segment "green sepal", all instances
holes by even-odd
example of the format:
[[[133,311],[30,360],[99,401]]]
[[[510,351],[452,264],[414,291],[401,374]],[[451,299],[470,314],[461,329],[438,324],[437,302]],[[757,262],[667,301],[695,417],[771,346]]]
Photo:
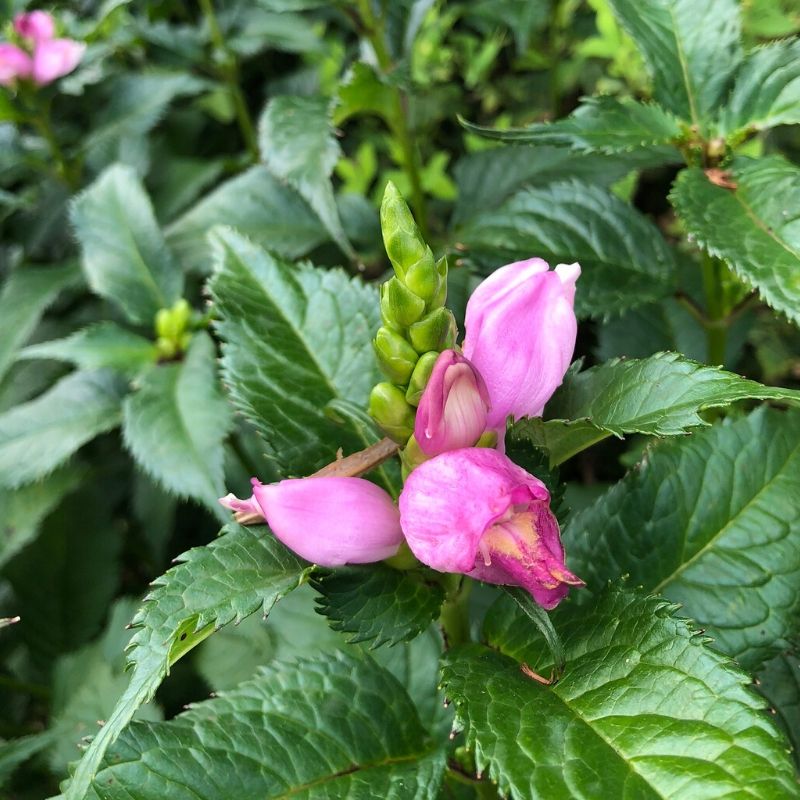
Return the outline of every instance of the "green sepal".
[[[411,376],[405,397],[408,402],[415,407],[419,405],[421,397],[428,382],[436,361],[439,355],[439,351],[431,351],[423,354],[418,361]]]
[[[439,280],[439,288],[437,293],[429,305],[429,309],[432,309],[444,306],[447,298],[447,289],[448,267],[447,256],[442,256],[436,263],[436,269]]]
[[[415,436],[411,435],[407,440],[406,445],[400,453],[401,467],[401,471],[404,482],[412,471],[418,466],[431,458],[431,457],[424,453],[418,443]]]
[[[387,326],[398,329],[404,329],[420,319],[425,310],[425,301],[409,290],[397,277],[393,277],[381,286],[381,296],[380,303],[382,318]]]
[[[414,409],[406,401],[403,390],[388,382],[381,382],[374,387],[370,394],[368,410],[370,415],[388,436],[398,443],[405,443],[413,432],[415,417]]]
[[[427,247],[424,256],[416,262],[410,265],[406,271],[404,281],[408,288],[416,295],[424,300],[428,307],[433,308],[436,301],[441,294],[441,283],[432,251]]]
[[[374,346],[379,366],[391,381],[399,385],[406,385],[418,360],[417,352],[402,336],[386,327],[381,327],[378,331],[374,342]]]
[[[409,327],[408,335],[414,349],[421,354],[430,351],[440,351],[454,346],[456,335],[456,323],[452,313],[449,309],[441,307],[433,311],[420,320]]]

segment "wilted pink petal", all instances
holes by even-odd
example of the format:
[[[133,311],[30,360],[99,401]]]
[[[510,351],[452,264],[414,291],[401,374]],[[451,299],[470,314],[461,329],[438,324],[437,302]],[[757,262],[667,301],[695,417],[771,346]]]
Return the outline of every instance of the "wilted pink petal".
[[[36,10],[25,13],[21,13],[15,16],[14,21],[14,29],[21,37],[30,39],[37,42],[43,40],[52,39],[55,33],[55,25],[53,17],[48,13],[40,10]]]
[[[231,493],[219,499],[220,504],[224,507],[232,511],[247,514],[257,515],[263,519],[263,514],[254,494],[247,500],[238,499],[234,494]],[[257,478],[252,478],[251,483],[254,488],[261,485]]]
[[[24,79],[30,77],[32,68],[32,61],[29,55],[19,48],[14,45],[7,43],[0,43],[0,85],[9,86],[19,79]]]
[[[481,376],[466,358],[452,350],[445,350],[438,357],[419,404],[415,422],[415,437],[419,446],[426,455],[431,456],[450,450],[468,447],[474,444],[485,431],[489,399],[488,392]]]
[[[464,353],[482,375],[488,389],[491,405],[487,426],[502,433],[507,417],[540,416],[547,401],[562,381],[573,354],[577,330],[577,321],[573,310],[575,283],[580,274],[579,264],[559,265],[552,272],[543,260],[535,258],[501,267],[480,284],[469,299],[466,311]]]
[[[32,74],[34,81],[39,85],[45,85],[73,71],[80,61],[85,50],[85,44],[68,39],[52,39],[37,42],[34,48]]]
[[[582,581],[567,570],[557,522],[549,507],[549,494],[544,484],[494,449],[468,448],[444,453],[418,466],[409,476],[400,499],[401,525],[410,549],[420,561],[439,571],[463,573],[491,583],[522,586],[546,609],[554,608],[566,595],[570,585],[582,585]]]

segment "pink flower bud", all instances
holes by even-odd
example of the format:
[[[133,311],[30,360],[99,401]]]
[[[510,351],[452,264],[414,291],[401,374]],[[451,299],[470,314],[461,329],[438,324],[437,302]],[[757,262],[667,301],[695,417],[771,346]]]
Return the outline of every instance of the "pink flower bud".
[[[491,405],[488,421],[489,428],[503,431],[507,417],[540,416],[547,401],[562,381],[573,354],[576,339],[577,323],[573,308],[576,281],[580,274],[579,264],[559,265],[552,272],[545,261],[534,258],[501,267],[479,285],[469,299],[466,310],[464,352],[483,377],[488,388]]]
[[[55,25],[53,17],[47,12],[38,10],[26,13],[21,13],[15,16],[14,21],[14,28],[18,35],[36,42],[45,40],[52,39],[55,33]]]
[[[398,511],[387,492],[367,480],[353,477],[308,477],[264,485],[253,478],[253,497],[244,501],[229,495],[220,500],[223,506],[238,511],[261,513],[276,537],[290,549],[308,561],[327,567],[380,561],[395,554],[403,540]]]
[[[415,437],[419,446],[426,455],[434,456],[446,451],[468,447],[474,445],[486,429],[487,413],[489,409],[489,395],[481,375],[467,359],[453,350],[445,350],[438,357],[419,404],[415,422]]]
[[[32,62],[30,56],[22,50],[14,45],[7,43],[0,43],[0,85],[9,86],[19,79],[24,79],[30,77],[32,66]]]
[[[41,40],[36,43],[33,56],[32,76],[37,85],[45,85],[73,71],[80,61],[85,50],[84,44],[68,39],[52,39],[48,40]]]
[[[557,522],[549,507],[549,494],[544,484],[494,449],[468,448],[444,453],[418,466],[407,479],[400,501],[401,525],[410,549],[420,561],[439,571],[463,573],[489,583],[523,586],[544,609],[552,609],[566,596],[570,585],[580,586],[584,583],[566,568]]]

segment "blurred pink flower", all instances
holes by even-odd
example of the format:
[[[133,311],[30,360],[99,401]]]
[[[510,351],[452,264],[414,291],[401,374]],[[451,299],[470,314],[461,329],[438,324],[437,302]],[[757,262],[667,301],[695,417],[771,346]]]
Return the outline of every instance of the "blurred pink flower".
[[[85,50],[85,45],[70,39],[39,40],[34,47],[32,73],[33,80],[39,85],[45,85],[73,71],[80,61]]]
[[[439,571],[462,573],[490,583],[522,586],[544,609],[552,609],[567,595],[570,586],[580,586],[584,583],[566,568],[558,524],[549,507],[549,493],[544,484],[494,449],[468,448],[443,453],[417,467],[408,477],[399,502],[402,529],[411,550],[420,561]]]
[[[19,79],[24,79],[30,77],[32,66],[32,61],[29,55],[19,48],[12,44],[6,43],[0,43],[0,85],[9,86]]]
[[[49,13],[39,10],[35,10],[30,12],[17,14],[14,19],[14,29],[21,37],[33,40],[35,42],[52,39],[55,33],[55,23],[53,18]]]

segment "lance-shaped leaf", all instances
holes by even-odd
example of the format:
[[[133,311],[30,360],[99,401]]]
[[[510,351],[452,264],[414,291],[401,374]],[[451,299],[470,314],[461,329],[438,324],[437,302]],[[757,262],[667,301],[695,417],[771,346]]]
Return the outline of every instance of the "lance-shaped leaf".
[[[553,666],[547,646],[535,627],[506,599],[488,614],[485,633],[491,648],[475,644],[449,650],[444,659],[443,680],[446,695],[454,701],[458,723],[467,727],[467,741],[474,750],[477,765],[516,800],[627,798],[674,800],[743,796],[771,800],[795,796],[796,784],[786,741],[763,710],[764,702],[749,688],[750,678],[704,642],[687,622],[674,616],[675,607],[658,598],[611,591],[589,607],[566,602],[553,613],[553,621],[565,644],[567,666],[562,680],[548,687],[525,673],[549,677]]]
[[[223,341],[223,375],[234,402],[254,424],[266,441],[268,453],[284,475],[306,476],[332,460],[340,446],[348,454],[372,443],[354,418],[333,419],[324,409],[333,400],[346,399],[364,408],[372,386],[380,380],[370,340],[380,324],[376,291],[339,270],[318,270],[306,264],[292,265],[257,247],[233,231],[220,229],[211,235],[217,267],[211,288],[220,318],[218,329]]]
[[[151,326],[159,308],[170,307],[180,295],[183,287],[183,275],[171,256],[155,218],[151,203],[134,171],[122,165],[114,165],[102,173],[98,179],[73,201],[71,215],[75,233],[81,247],[83,268],[93,291],[119,306],[131,322]]]
[[[193,705],[189,711],[166,723],[134,723],[109,754],[105,766],[98,774],[93,787],[106,800],[136,797],[140,800],[186,799],[205,800],[226,797],[248,800],[294,797],[318,798],[390,798],[394,800],[433,800],[437,795],[445,764],[444,750],[429,741],[412,702],[399,682],[371,659],[341,654],[264,668],[255,678],[211,700]]]
[[[733,89],[720,116],[720,132],[724,135],[734,135],[739,131],[755,131],[767,129],[779,125],[800,123],[800,40],[780,41],[757,49],[749,53],[737,75]]]
[[[46,392],[35,399],[0,414],[0,487],[14,488],[45,476],[61,464],[84,444],[99,434],[107,431],[119,425],[124,386],[112,373],[102,372],[74,372],[59,381]]]
[[[725,407],[741,400],[777,400],[800,406],[800,391],[766,386],[714,367],[705,366],[674,353],[659,353],[647,359],[616,359],[580,372],[572,368],[546,407],[547,420],[527,419],[515,424],[511,430],[512,437],[527,438],[535,444],[548,449],[552,463],[560,463],[585,448],[611,435],[619,436],[635,433],[663,436],[674,436],[707,424],[699,414],[706,409]]]
[[[610,0],[611,7],[618,19],[642,52],[653,79],[655,99],[670,111],[702,128],[720,103],[741,60],[739,7],[735,0],[705,0],[699,3],[694,0]]]
[[[347,256],[353,257],[354,253],[341,224],[330,177],[336,163],[341,156],[341,150],[333,132],[328,100],[320,97],[277,96],[269,101],[259,123],[259,142],[263,160],[275,176],[286,181],[300,193],[314,210],[333,239]]]
[[[533,253],[555,264],[581,262],[582,272],[576,297],[576,312],[582,316],[606,316],[646,302],[661,298],[672,290],[676,265],[673,253],[656,227],[639,212],[605,189],[572,180],[520,191],[495,211],[475,217],[459,231],[460,240],[467,246],[469,257],[492,269],[504,263],[529,258]]]
[[[509,142],[566,147],[580,152],[614,154],[658,147],[665,148],[664,155],[678,161],[680,157],[675,149],[668,146],[681,136],[679,120],[655,103],[647,104],[628,99],[621,100],[608,96],[585,98],[576,111],[568,117],[549,123],[538,123],[522,128],[500,130],[463,123],[467,129],[484,137]]]
[[[700,168],[686,169],[679,175],[670,198],[692,237],[711,254],[725,260],[743,280],[753,286],[767,303],[796,322],[800,322],[800,169],[778,156],[770,156],[754,161],[740,159],[734,166],[731,177],[738,188],[731,190],[712,184]]]
[[[277,601],[304,580],[309,568],[287,550],[263,527],[244,528],[231,523],[219,538],[204,547],[194,548],[180,557],[181,563],[156,580],[152,591],[132,623],[138,630],[129,644],[130,683],[103,727],[98,732],[79,763],[65,792],[65,800],[83,800],[96,774],[106,750],[130,721],[137,708],[152,698],[173,663],[217,629],[231,622],[238,621],[260,609],[266,614]]]
[[[563,534],[572,569],[597,591],[608,581],[628,574],[632,583],[682,604],[686,613],[707,629],[718,647],[739,660],[745,667],[756,668],[787,645],[788,638],[800,630],[800,548],[796,545],[800,533],[797,500],[800,489],[800,413],[761,409],[746,417],[719,425],[686,439],[662,444],[646,454],[640,466],[570,522]]]
[[[223,442],[231,425],[230,410],[218,384],[215,348],[209,336],[202,332],[194,335],[190,348],[181,362],[154,366],[140,378],[137,389],[125,400],[123,427],[125,443],[140,465],[164,487],[180,496],[194,498],[203,503],[225,521],[229,516],[217,501],[224,493],[223,466],[224,457]]]
[[[312,584],[321,596],[318,600],[318,611],[326,617],[333,629],[351,634],[350,642],[370,641],[372,649],[387,644],[391,645],[412,639],[426,629],[438,615],[444,596],[442,585],[421,571],[400,571],[387,566],[374,564],[366,567],[353,566],[316,574]]]
[[[174,251],[185,270],[209,272],[213,269],[212,252],[205,235],[214,225],[229,225],[255,242],[286,258],[293,259],[304,255],[329,238],[329,234],[304,199],[293,188],[284,185],[273,176],[265,166],[259,165],[223,183],[187,211],[166,229],[167,242]]]

